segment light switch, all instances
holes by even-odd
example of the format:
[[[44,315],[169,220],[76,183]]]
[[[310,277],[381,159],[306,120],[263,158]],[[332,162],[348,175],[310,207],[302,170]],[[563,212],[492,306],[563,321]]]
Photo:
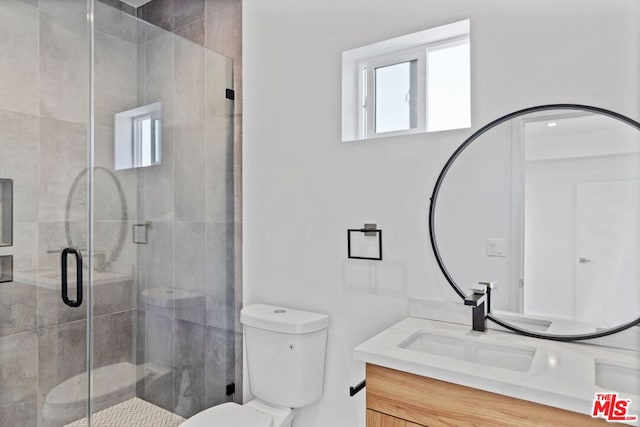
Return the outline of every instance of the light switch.
[[[502,239],[490,238],[487,245],[487,255],[491,257],[506,257],[506,239]]]

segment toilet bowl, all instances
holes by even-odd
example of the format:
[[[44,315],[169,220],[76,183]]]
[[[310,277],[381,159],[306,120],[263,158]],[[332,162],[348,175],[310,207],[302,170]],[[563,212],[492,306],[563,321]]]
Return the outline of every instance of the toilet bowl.
[[[244,331],[246,356],[250,390],[256,398],[243,405],[232,403],[226,403],[204,410],[185,421],[180,427],[290,427],[298,410],[318,400],[322,395],[326,354],[326,343],[329,318],[326,314],[316,313],[262,304],[255,304],[245,307],[241,312],[241,321]]]
[[[243,405],[229,402],[208,409],[197,414],[181,424],[181,427],[290,427],[294,414],[294,410],[287,408],[278,408],[267,405],[257,400],[253,400]]]
[[[136,386],[146,381],[160,378],[170,372],[167,369],[153,365],[137,365],[126,362],[122,362],[98,368],[92,371],[92,381],[93,385],[91,399],[91,407],[94,412],[107,408],[134,397],[136,392]],[[53,388],[46,396],[42,411],[44,419],[57,425],[63,425],[84,417],[86,413],[87,397],[87,373],[83,372],[67,379]]]

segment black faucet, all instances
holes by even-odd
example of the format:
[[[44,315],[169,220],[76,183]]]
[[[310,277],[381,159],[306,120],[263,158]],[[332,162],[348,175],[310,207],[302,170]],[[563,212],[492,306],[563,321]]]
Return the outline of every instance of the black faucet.
[[[464,305],[472,307],[472,329],[475,331],[486,332],[487,328],[487,314],[491,312],[491,290],[495,288],[495,282],[479,282],[480,286],[472,288],[472,293],[465,298]]]

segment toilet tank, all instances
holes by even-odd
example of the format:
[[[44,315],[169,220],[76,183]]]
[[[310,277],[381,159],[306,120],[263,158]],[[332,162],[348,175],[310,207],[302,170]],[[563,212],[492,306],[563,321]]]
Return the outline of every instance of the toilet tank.
[[[291,408],[303,407],[319,399],[322,395],[324,376],[327,334],[329,323],[329,315],[261,304],[255,304],[244,307],[241,312],[241,321],[244,327],[245,348],[250,389],[253,395],[266,403]]]

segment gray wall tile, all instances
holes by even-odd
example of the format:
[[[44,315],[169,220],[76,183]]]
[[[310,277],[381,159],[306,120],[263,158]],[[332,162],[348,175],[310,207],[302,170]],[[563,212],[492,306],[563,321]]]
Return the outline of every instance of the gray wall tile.
[[[96,32],[95,37],[95,115],[96,125],[114,127],[114,114],[134,108],[138,106],[137,87],[137,46],[131,43],[101,32]]]
[[[40,120],[40,146],[38,157],[40,169],[39,180],[39,201],[38,214],[40,222],[51,221],[79,220],[86,221],[86,174],[79,180],[72,197],[72,205],[68,216],[64,215],[70,190],[75,180],[86,167],[87,157],[86,125],[45,118],[43,116]]]
[[[199,45],[204,46],[205,40],[205,22],[204,18],[186,25],[179,28],[175,30],[175,34],[176,34]]]
[[[205,271],[206,266],[205,237],[205,223],[190,223],[176,222],[175,231],[175,252],[176,274],[176,289],[183,289],[203,294],[206,290]]]
[[[11,0],[3,0],[0,4],[0,54],[0,108],[21,112],[34,114],[38,114],[38,10],[24,3]]]
[[[234,176],[233,161],[234,152],[233,147],[233,118],[223,118],[207,120],[206,127],[206,159],[207,163],[206,176],[206,216],[207,222],[216,223],[232,222],[234,209],[234,187],[233,180]]]
[[[206,179],[205,168],[205,121],[200,121],[176,126],[175,131],[175,174],[174,178],[175,190],[175,217],[177,221],[186,221],[205,222],[205,183]]]
[[[88,119],[88,104],[89,96],[88,85],[89,67],[88,42],[86,26],[41,13],[40,20],[39,82],[40,92],[40,112],[41,116],[82,123],[86,123]],[[71,1],[46,0],[51,6],[59,4],[61,8]]]
[[[87,4],[86,0],[39,0],[39,7],[41,11],[53,16],[60,17],[66,21],[73,22],[85,25],[87,20]]]
[[[166,30],[171,31],[174,29],[174,0],[154,0],[138,8],[137,14],[139,18],[151,23]]]
[[[54,288],[46,288],[42,285],[38,286],[37,323],[38,328],[47,328],[82,320],[86,318],[86,304],[78,308],[72,308],[64,304],[61,299],[61,291],[58,279]],[[70,297],[75,298],[75,286],[69,286]],[[87,290],[85,285],[83,291],[85,295]],[[47,281],[53,282],[51,279]]]
[[[236,329],[236,332],[234,336],[234,346],[235,350],[234,354],[235,382],[235,393],[233,399],[234,402],[241,404],[243,403],[243,350],[244,352],[243,343],[243,334],[238,332],[242,329]]]
[[[178,319],[200,324],[206,324],[206,296],[205,294],[188,291],[194,293],[188,304],[176,304],[175,311],[175,318]]]
[[[95,6],[94,17],[96,30],[119,38],[134,44],[138,42],[137,25],[135,17],[130,13],[130,9],[126,7],[127,5],[116,0],[113,5],[105,4],[104,0],[94,2]],[[121,9],[123,5],[126,11]]]
[[[136,16],[137,8],[119,0],[98,0],[99,2],[126,13],[134,17]]]
[[[174,352],[173,354],[175,335],[175,323],[174,319],[164,316],[146,312],[145,315],[145,338],[144,363],[150,362],[166,368],[174,368]]]
[[[82,248],[86,248],[86,221],[69,222],[69,228],[71,239],[70,245],[66,234],[65,222],[42,222],[38,224],[38,237],[39,241],[38,246],[39,253],[38,264],[41,274],[51,274],[53,271],[59,273],[60,263],[60,252],[62,248],[69,246],[77,246]]]
[[[38,229],[38,223],[14,223],[14,244],[12,248],[5,248],[5,251],[11,251],[14,255],[13,265],[14,267],[14,273],[27,272],[37,269],[39,263],[38,252],[39,248]]]
[[[212,14],[207,13],[205,25],[205,46],[209,49],[228,57],[232,58],[234,62],[240,60],[241,56],[242,25],[242,11],[241,4],[235,4],[228,7],[222,7]]]
[[[32,399],[30,399],[5,405],[0,404],[0,417],[7,426],[36,427],[37,423],[38,410],[37,403],[37,397]]]
[[[35,331],[36,327],[37,313],[37,287],[22,283],[16,281],[10,284],[3,284],[0,288],[0,337],[6,336],[28,331]],[[0,384],[4,384],[1,379]]]
[[[142,105],[146,103],[146,88],[147,84],[146,80],[147,54],[147,41],[141,40],[137,45],[137,76],[136,80],[137,92],[137,96],[139,105]],[[138,31],[143,33],[145,27],[149,25],[140,21],[138,23]]]
[[[43,410],[47,396],[54,387],[86,370],[86,321],[77,321],[38,330],[38,390],[39,426],[58,426],[82,417],[84,412],[81,407],[77,412],[70,409],[67,413],[53,416]],[[84,394],[82,390],[86,388],[86,384],[78,382],[79,393]],[[61,415],[65,419],[59,419]]]
[[[205,397],[206,355],[206,343],[207,335],[205,325],[179,320],[176,323],[175,351],[176,377],[176,392],[174,398],[174,407],[177,414],[187,418],[204,409]]]
[[[113,127],[96,126],[95,133],[94,157],[96,169],[94,175],[94,188],[95,218],[99,221],[111,220],[116,221],[135,219],[137,215],[138,203],[138,180],[139,170],[131,169],[114,171],[114,142]],[[125,203],[121,203],[120,191],[124,195]]]
[[[133,244],[132,228],[135,221],[94,221],[94,246],[96,253],[103,252],[106,256],[106,271],[128,271],[132,273],[137,262],[137,253],[138,245]],[[96,262],[94,269],[99,271],[99,267]],[[123,238],[122,244],[120,245],[121,238]],[[118,253],[117,248],[121,248]]]
[[[177,29],[194,22],[203,19],[205,15],[205,0],[174,0],[174,28]]]
[[[93,289],[94,303],[94,315],[99,316],[133,310],[135,308],[134,301],[134,297],[135,291],[133,281],[126,281],[122,282],[95,285]]]
[[[162,299],[162,293],[170,294],[174,292],[173,263],[169,266],[155,265],[145,265],[145,280],[144,289],[139,290],[137,298],[138,308],[152,314],[161,315],[167,317],[174,317],[175,310],[173,300],[170,296],[164,302]]]
[[[233,224],[221,224],[207,223],[206,230],[207,241],[206,258],[206,271],[207,285],[206,289],[207,301],[207,325],[216,327],[220,329],[233,330],[235,326],[234,315],[235,311],[234,296],[234,242],[233,238],[234,228]]]
[[[148,245],[146,245],[147,259],[148,265],[158,266],[161,265],[173,265],[174,261],[174,228],[175,226],[173,222],[154,222],[149,229],[149,236]]]
[[[227,401],[231,401],[232,396],[226,396],[226,385],[234,381],[235,377],[235,366],[234,341],[236,337],[232,331],[226,331],[215,328],[207,327],[206,378],[206,405],[211,406],[219,404]]]
[[[175,37],[175,62],[174,60],[175,77],[174,118],[177,123],[189,123],[204,120],[206,104],[205,100],[206,96],[205,75],[205,49],[201,46],[179,37]]]
[[[145,219],[151,221],[171,221],[174,217],[174,146],[172,129],[163,125],[162,136],[162,163],[158,165],[145,168],[143,172],[145,176],[144,200]]]
[[[38,344],[36,332],[28,332],[0,338],[0,397],[0,418],[2,425],[15,426],[35,427],[37,423],[37,400],[38,350]]]
[[[94,358],[93,367],[97,368],[121,362],[128,362],[133,363],[135,359],[134,346],[134,311],[127,311],[101,316],[94,317],[94,345],[93,352]]]
[[[14,222],[36,222],[38,209],[38,117],[33,115],[16,113],[0,109],[0,153],[4,153],[0,158],[0,177],[13,179],[14,191]]]
[[[234,102],[226,98],[226,89],[234,89],[233,60],[227,57],[206,49],[206,65],[207,115],[207,119],[223,117],[230,117],[234,112],[234,104],[239,101],[238,96]]]
[[[138,348],[138,363],[151,363],[170,370],[169,374],[161,378],[148,378],[138,389],[138,396],[150,402],[173,412],[174,406],[174,356],[175,322],[171,318],[146,312],[142,313],[138,312],[138,329],[137,334],[144,336],[137,338]],[[140,330],[141,325],[144,329]]]
[[[24,3],[28,4],[34,7],[37,7],[38,5],[38,0],[19,0],[22,1]]]
[[[241,5],[241,0],[205,0],[205,14],[208,15],[221,13],[224,10],[231,7]]]

